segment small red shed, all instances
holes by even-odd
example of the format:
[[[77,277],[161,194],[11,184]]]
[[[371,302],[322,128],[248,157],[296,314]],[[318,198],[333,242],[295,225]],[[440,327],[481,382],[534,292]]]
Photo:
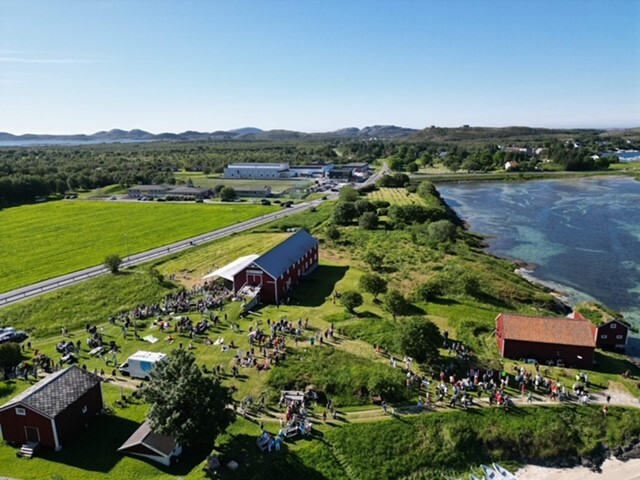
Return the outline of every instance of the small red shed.
[[[0,436],[8,443],[16,444],[35,443],[58,450],[70,442],[74,435],[86,427],[91,419],[102,411],[103,404],[100,378],[76,366],[71,366],[52,374],[29,388],[0,407]]]
[[[594,361],[594,356],[596,345],[592,325],[587,320],[562,317],[545,317],[507,314],[501,313],[496,319],[496,333],[498,346],[501,356],[514,359],[531,358],[543,362],[553,361],[554,363],[561,361],[568,366],[574,366],[582,368],[592,368]]]
[[[629,330],[629,325],[619,319],[613,319],[608,322],[601,325],[596,328],[595,340],[597,347],[603,349],[624,351],[626,348],[627,339]]]
[[[242,266],[242,269],[233,275],[233,290],[236,294],[245,287],[257,287],[259,291],[259,298],[262,303],[269,303],[276,304],[285,301],[290,291],[301,279],[317,268],[318,264],[318,241],[305,230],[301,229],[273,248],[259,257],[254,259],[247,265]]]

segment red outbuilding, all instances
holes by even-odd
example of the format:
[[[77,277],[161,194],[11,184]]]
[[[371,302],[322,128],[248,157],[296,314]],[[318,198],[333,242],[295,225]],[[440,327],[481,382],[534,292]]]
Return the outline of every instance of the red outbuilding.
[[[618,319],[613,319],[608,322],[597,327],[596,330],[596,337],[595,339],[597,347],[603,349],[624,351],[626,348],[627,339],[629,330],[629,325]]]
[[[534,359],[542,363],[552,362],[555,364],[562,363],[567,366],[573,366],[583,368],[589,368],[593,367],[596,344],[594,338],[594,330],[590,322],[580,319],[530,316],[509,314],[500,314],[496,319],[496,332],[498,347],[502,357],[517,359]]]
[[[71,366],[48,376],[0,407],[0,435],[6,442],[14,444],[36,444],[58,450],[70,442],[74,435],[86,427],[91,420],[102,411],[103,405],[100,378],[75,366]]]
[[[256,289],[260,302],[275,304],[284,302],[295,285],[304,277],[317,268],[318,264],[318,241],[305,230],[301,229],[267,252],[254,259],[246,258],[251,261],[238,271],[233,273],[233,291],[237,294],[247,287]]]

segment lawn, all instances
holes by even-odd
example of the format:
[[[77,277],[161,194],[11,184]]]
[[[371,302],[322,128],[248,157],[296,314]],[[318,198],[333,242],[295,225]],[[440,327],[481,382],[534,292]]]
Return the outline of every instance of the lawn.
[[[312,184],[314,180],[302,179],[259,179],[255,180],[249,179],[227,179],[220,177],[207,176],[203,174],[195,174],[190,172],[186,175],[182,174],[176,174],[176,178],[184,177],[191,180],[195,186],[211,188],[220,185],[229,186],[233,188],[261,188],[265,186],[271,186],[273,194],[278,194],[292,188],[305,188]]]
[[[84,268],[101,264],[106,256],[113,253],[126,256],[230,225],[268,213],[278,208],[258,205],[217,205],[197,204],[117,203],[90,201],[61,201],[42,204],[22,206],[0,210],[0,224],[2,228],[0,239],[0,292],[6,291]]]
[[[372,201],[386,201],[393,205],[409,205],[411,204],[424,205],[425,203],[423,199],[414,193],[409,192],[403,188],[380,188],[368,194],[368,199]]]

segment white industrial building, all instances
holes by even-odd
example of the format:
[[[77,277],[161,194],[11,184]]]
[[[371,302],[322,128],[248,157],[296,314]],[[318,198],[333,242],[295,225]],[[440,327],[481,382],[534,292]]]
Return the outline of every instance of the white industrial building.
[[[235,163],[233,164],[229,164],[227,168],[224,169],[224,178],[249,179],[268,179],[289,178],[289,163]]]

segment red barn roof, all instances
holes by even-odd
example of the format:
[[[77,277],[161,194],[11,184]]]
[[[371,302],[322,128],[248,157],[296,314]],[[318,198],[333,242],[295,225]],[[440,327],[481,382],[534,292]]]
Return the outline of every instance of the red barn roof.
[[[590,347],[596,348],[592,326],[588,321],[563,317],[545,317],[509,314],[501,314],[497,317],[502,319],[504,339],[540,343],[568,345]]]

